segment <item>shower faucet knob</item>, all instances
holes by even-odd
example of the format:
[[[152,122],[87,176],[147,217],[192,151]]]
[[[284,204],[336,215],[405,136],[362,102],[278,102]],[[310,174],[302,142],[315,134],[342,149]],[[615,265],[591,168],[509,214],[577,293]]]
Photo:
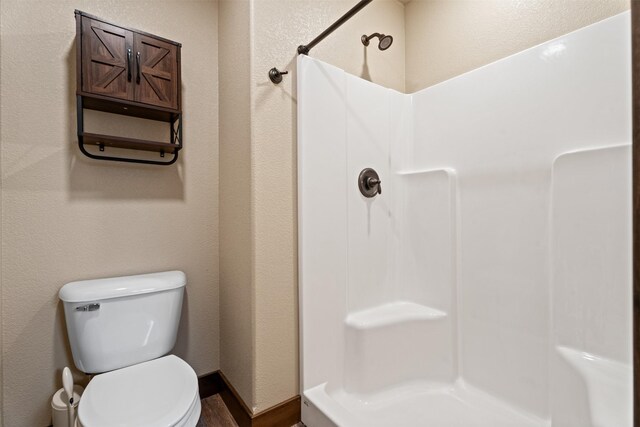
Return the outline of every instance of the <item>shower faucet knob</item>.
[[[367,186],[372,189],[376,189],[377,186],[377,194],[381,194],[382,190],[381,189],[381,180],[371,177],[370,176],[367,180]]]
[[[370,198],[374,197],[378,194],[382,194],[381,181],[377,173],[374,169],[370,168],[364,168],[360,173],[358,179],[358,183],[359,189],[361,193],[364,197]]]

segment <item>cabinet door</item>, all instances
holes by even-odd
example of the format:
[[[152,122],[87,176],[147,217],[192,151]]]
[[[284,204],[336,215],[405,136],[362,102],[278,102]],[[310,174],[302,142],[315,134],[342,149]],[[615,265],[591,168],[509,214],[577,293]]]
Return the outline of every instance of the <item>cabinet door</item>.
[[[130,83],[132,76],[132,64],[133,58],[128,59],[128,51],[133,45],[133,32],[86,17],[82,17],[82,91],[123,99],[134,100],[134,86]]]
[[[135,100],[144,103],[174,109],[178,108],[178,46],[142,34],[134,33],[134,43],[136,59],[136,71]]]

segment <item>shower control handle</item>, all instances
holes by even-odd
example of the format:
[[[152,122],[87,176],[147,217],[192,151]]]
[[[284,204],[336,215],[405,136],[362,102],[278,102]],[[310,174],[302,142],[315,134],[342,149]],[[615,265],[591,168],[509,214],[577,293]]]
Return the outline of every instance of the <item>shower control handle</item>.
[[[358,186],[361,193],[364,197],[371,198],[375,197],[377,195],[382,193],[381,181],[377,173],[374,169],[370,168],[364,168],[360,173],[358,179]]]
[[[366,183],[369,188],[374,189],[377,187],[377,194],[381,194],[382,193],[381,184],[381,180],[371,177],[367,178],[367,183]]]

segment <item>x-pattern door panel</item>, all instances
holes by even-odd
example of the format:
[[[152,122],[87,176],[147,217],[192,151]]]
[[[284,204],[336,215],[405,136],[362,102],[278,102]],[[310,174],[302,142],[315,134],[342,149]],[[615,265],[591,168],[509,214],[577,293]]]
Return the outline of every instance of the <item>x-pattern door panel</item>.
[[[127,50],[133,43],[133,33],[118,27],[85,17],[83,17],[82,29],[83,33],[83,41],[82,45],[83,53],[83,78],[82,83],[83,91],[113,97],[130,100],[134,100],[134,89],[129,80],[132,64],[128,63]]]
[[[170,108],[178,109],[177,66],[177,47],[172,44],[136,33],[134,37],[134,42],[136,58],[136,74],[135,101]]]

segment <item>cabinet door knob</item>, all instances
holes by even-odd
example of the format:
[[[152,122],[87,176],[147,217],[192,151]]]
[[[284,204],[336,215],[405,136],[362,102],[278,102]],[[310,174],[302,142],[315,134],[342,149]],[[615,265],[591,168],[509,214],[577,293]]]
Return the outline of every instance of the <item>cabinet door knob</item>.
[[[130,48],[128,48],[127,51],[127,80],[130,82],[132,78],[131,63],[132,56],[132,52]]]
[[[136,83],[139,84],[140,82],[141,76],[140,57],[140,52],[137,52],[136,56],[137,74],[136,79]]]

